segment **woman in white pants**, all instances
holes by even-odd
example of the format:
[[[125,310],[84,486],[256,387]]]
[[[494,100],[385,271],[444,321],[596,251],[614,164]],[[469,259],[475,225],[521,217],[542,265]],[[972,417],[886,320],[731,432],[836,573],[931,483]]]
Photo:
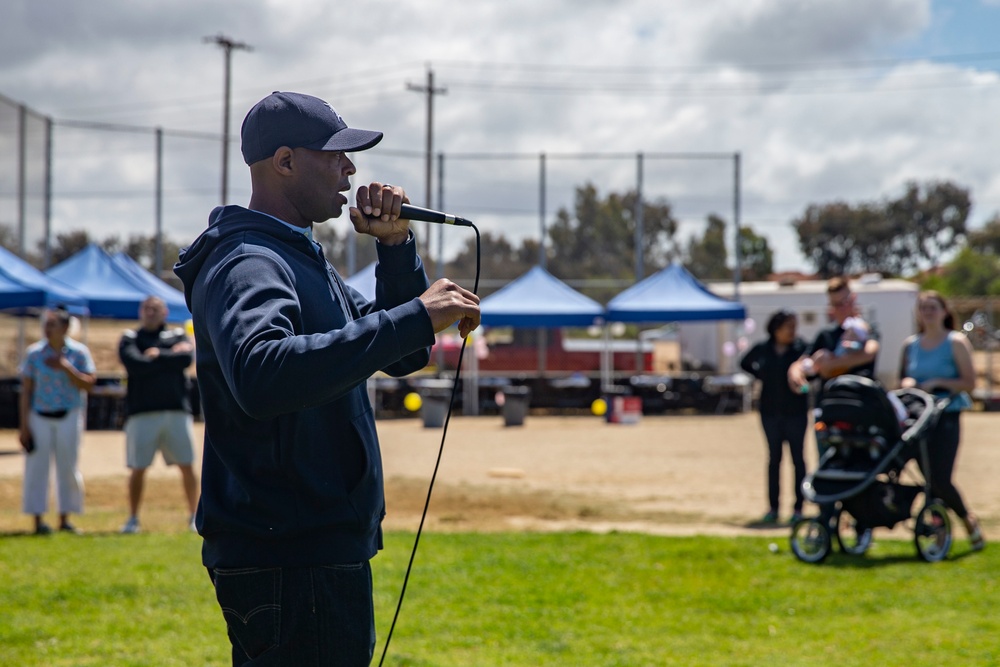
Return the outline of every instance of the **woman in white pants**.
[[[26,453],[23,495],[23,511],[34,516],[36,534],[46,534],[52,531],[42,518],[48,508],[48,486],[51,462],[55,459],[60,531],[78,532],[68,519],[68,514],[82,512],[83,481],[77,465],[79,446],[84,426],[84,395],[96,382],[94,363],[86,346],[68,337],[70,315],[63,307],[44,312],[42,321],[44,338],[28,348],[21,366],[20,425],[20,441]]]

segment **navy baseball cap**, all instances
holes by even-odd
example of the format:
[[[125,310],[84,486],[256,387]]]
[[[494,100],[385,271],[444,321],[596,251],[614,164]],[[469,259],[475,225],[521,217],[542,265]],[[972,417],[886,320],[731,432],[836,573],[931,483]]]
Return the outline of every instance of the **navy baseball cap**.
[[[384,137],[381,132],[349,128],[340,115],[326,102],[313,96],[290,92],[274,92],[253,106],[243,121],[241,132],[243,158],[248,165],[273,156],[279,147],[304,148],[315,150],[351,152],[365,150],[374,146]]]

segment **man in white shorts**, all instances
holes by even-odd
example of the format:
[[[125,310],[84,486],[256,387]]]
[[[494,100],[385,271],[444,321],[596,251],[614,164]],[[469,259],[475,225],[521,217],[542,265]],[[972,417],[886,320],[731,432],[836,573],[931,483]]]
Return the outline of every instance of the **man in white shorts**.
[[[147,468],[151,465],[156,452],[160,451],[166,464],[179,466],[189,511],[189,524],[192,525],[197,502],[197,481],[193,468],[194,452],[192,415],[188,382],[185,372],[192,362],[193,346],[182,328],[166,328],[167,307],[161,298],[150,296],[141,304],[139,312],[140,328],[123,332],[119,347],[119,356],[128,373],[126,398],[127,418],[125,427],[127,450],[127,465],[131,471],[128,488],[129,492],[130,515],[121,533],[136,533],[140,529],[138,516]]]

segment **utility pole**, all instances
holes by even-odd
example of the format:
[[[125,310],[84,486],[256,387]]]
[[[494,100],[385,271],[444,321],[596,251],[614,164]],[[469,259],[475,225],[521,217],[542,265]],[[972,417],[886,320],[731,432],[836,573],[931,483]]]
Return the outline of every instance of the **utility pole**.
[[[734,247],[734,257],[735,263],[733,276],[734,294],[734,300],[739,301],[740,296],[739,292],[742,272],[741,233],[740,206],[741,184],[741,153],[736,151],[733,155],[734,181],[733,210],[735,240]]]
[[[26,255],[27,246],[26,237],[26,229],[27,211],[26,207],[27,189],[27,123],[28,111],[26,106],[22,104],[18,106],[18,147],[17,170],[17,210],[19,246],[18,251],[19,256],[24,259]]]
[[[224,99],[223,122],[222,151],[221,200],[221,205],[225,205],[227,200],[228,182],[228,167],[230,120],[231,57],[233,49],[251,51],[252,47],[244,43],[235,41],[221,34],[211,37],[204,37],[203,42],[216,44],[224,50]]]
[[[156,277],[162,279],[163,263],[162,233],[163,191],[163,131],[162,127],[157,127],[155,133],[156,160],[155,193],[155,236],[154,259],[153,265]]]
[[[640,282],[644,277],[644,205],[643,194],[644,160],[643,152],[638,152],[636,158],[637,172],[636,177],[636,200],[634,212],[635,228],[634,232],[635,260],[635,283]]]
[[[44,222],[44,242],[43,267],[48,269],[51,265],[51,234],[52,200],[53,128],[53,119],[47,116],[45,130],[45,156],[44,179],[44,208],[43,212]]]
[[[427,85],[423,86],[407,83],[407,89],[416,92],[426,93],[427,97],[425,175],[425,193],[424,206],[431,209],[432,205],[431,197],[432,193],[433,159],[433,101],[435,94],[443,94],[447,92],[447,88],[435,88],[434,83],[434,73],[428,64],[427,75]]]
[[[545,152],[541,152],[539,156],[539,217],[540,229],[538,265],[545,270],[547,264],[546,241],[547,237],[546,218],[546,191],[547,187],[546,182],[546,156]]]

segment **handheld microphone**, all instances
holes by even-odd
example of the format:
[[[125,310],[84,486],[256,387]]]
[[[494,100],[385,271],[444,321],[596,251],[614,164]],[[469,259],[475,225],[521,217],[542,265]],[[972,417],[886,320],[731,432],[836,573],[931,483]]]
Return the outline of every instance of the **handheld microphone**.
[[[432,223],[471,227],[473,226],[469,220],[450,214],[432,210],[404,203],[402,204],[399,217],[406,220],[428,222]]]

